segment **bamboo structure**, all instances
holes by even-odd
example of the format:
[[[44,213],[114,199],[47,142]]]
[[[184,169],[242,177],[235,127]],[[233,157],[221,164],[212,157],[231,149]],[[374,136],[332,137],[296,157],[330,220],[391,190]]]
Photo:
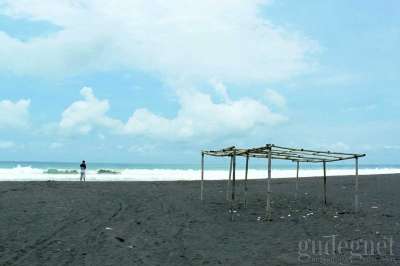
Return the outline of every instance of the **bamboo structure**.
[[[231,199],[231,208],[230,206],[231,219],[233,222],[234,212],[234,204],[235,200],[236,184],[236,173],[235,175],[236,169],[236,157],[235,152],[232,157],[232,182]]]
[[[296,173],[296,189],[295,196],[297,199],[298,193],[299,177],[300,163],[300,162],[298,161],[295,163],[297,164]]]
[[[262,158],[267,159],[267,163],[268,175],[266,179],[267,183],[266,192],[266,220],[271,220],[272,216],[271,198],[272,198],[271,182],[272,178],[272,160],[288,160],[297,163],[296,176],[296,198],[298,190],[300,163],[323,163],[323,199],[325,206],[327,203],[327,176],[326,171],[327,163],[355,159],[356,163],[354,198],[355,211],[357,212],[359,207],[359,200],[358,196],[359,188],[359,176],[358,172],[359,166],[359,158],[367,156],[364,154],[360,154],[313,150],[297,148],[291,148],[279,146],[272,144],[268,144],[260,147],[246,149],[238,148],[234,146],[219,150],[214,150],[202,151],[201,170],[201,200],[204,200],[203,192],[204,188],[204,156],[226,157],[230,157],[229,176],[227,182],[226,199],[230,201],[230,210],[233,216],[233,208],[236,197],[236,161],[237,157],[245,157],[246,161],[244,183],[244,206],[247,207],[247,197],[248,189],[247,185],[248,175],[249,158]],[[232,188],[230,191],[231,183],[232,179]]]
[[[323,161],[323,173],[324,171],[323,179],[323,183],[324,199],[324,205],[327,205],[327,197],[326,182],[326,163],[327,162]]]
[[[226,200],[229,201],[229,197],[230,185],[232,174],[233,160],[233,156],[230,156],[231,160],[230,158],[229,174],[229,176],[227,181],[226,194]]]
[[[359,204],[358,194],[359,186],[359,172],[358,157],[356,157],[355,160],[355,166],[356,170],[355,175],[355,201],[354,199],[355,207],[355,212],[358,212]]]
[[[244,186],[244,207],[247,208],[247,193],[248,189],[247,185],[248,175],[249,157],[249,155],[246,155],[245,173]]]
[[[272,150],[270,146],[268,148],[268,170],[267,189],[267,195],[266,214],[266,220],[270,220],[272,219],[271,210],[271,187],[272,169]]]
[[[201,195],[200,197],[203,202],[204,195],[203,197],[204,191],[204,154],[202,151],[201,158]]]

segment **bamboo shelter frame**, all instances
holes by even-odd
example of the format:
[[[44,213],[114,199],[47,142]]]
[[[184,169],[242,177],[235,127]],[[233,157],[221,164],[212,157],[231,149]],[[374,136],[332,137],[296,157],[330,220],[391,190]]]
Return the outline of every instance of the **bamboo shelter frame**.
[[[283,147],[272,144],[268,144],[264,146],[249,149],[237,148],[234,146],[219,150],[210,150],[201,152],[201,200],[204,201],[204,162],[205,156],[224,157],[230,157],[229,175],[227,183],[226,200],[231,200],[230,208],[230,212],[233,213],[233,204],[235,200],[236,188],[236,156],[246,157],[244,187],[244,207],[247,207],[247,200],[248,186],[247,188],[249,158],[266,158],[268,163],[267,168],[268,171],[267,182],[266,220],[271,220],[271,202],[272,192],[271,188],[272,170],[272,160],[288,160],[296,163],[296,196],[297,198],[299,178],[300,163],[322,163],[323,167],[323,184],[324,204],[327,205],[327,192],[326,185],[327,169],[326,167],[327,163],[348,160],[355,160],[355,175],[354,198],[354,204],[355,212],[358,212],[359,206],[359,200],[358,196],[359,188],[359,158],[367,156],[365,154],[343,153],[339,152],[323,151]],[[231,191],[231,197],[229,197],[229,191]]]

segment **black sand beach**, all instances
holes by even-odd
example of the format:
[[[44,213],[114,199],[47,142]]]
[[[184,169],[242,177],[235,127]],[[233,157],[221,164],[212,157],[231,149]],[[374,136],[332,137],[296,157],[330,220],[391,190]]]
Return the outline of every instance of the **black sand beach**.
[[[0,265],[400,265],[400,175],[360,176],[360,214],[353,214],[353,177],[328,177],[328,207],[322,207],[322,178],[302,178],[299,188],[301,192],[297,200],[294,195],[295,185],[292,179],[273,179],[273,222],[258,221],[264,215],[266,181],[249,181],[248,208],[244,209],[240,203],[232,223],[228,212],[229,203],[225,201],[225,182],[209,181],[205,183],[205,202],[199,202],[199,182],[0,182]],[[331,243],[335,238],[335,249],[318,250],[318,243]],[[361,243],[360,247],[349,245],[358,240],[369,240]],[[364,250],[362,243],[371,243],[367,250]],[[239,197],[242,200],[242,187],[240,183]],[[337,245],[341,240],[342,246],[340,253]],[[316,243],[315,251],[312,250],[312,243]]]

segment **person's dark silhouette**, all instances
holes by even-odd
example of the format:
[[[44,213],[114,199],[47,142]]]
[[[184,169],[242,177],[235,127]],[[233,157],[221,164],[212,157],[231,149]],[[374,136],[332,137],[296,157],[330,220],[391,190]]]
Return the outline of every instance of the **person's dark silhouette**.
[[[80,181],[86,181],[86,163],[84,159],[80,165],[80,171],[81,169],[80,176]]]

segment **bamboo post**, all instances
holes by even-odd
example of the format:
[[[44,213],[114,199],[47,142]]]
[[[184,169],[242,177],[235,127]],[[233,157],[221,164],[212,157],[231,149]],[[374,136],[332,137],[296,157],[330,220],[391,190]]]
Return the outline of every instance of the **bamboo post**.
[[[272,149],[269,145],[268,156],[268,170],[267,189],[267,196],[266,215],[266,220],[269,221],[270,221],[272,216],[271,213],[271,185],[272,167]]]
[[[359,200],[358,196],[359,186],[359,172],[358,157],[356,157],[355,160],[355,192],[355,212],[357,213],[359,209]]]
[[[323,186],[324,194],[324,205],[327,205],[327,197],[326,182],[326,161],[323,161],[323,162],[324,178],[323,176],[324,180],[324,184]]]
[[[233,222],[234,214],[234,204],[235,200],[236,186],[236,157],[235,152],[234,155],[232,157],[232,182],[231,199],[231,204],[230,208],[231,212],[231,219]]]
[[[204,154],[202,151],[201,156],[201,201],[203,201],[204,197],[203,198],[204,188]]]
[[[232,173],[233,157],[231,156],[230,164],[229,169],[229,177],[227,181],[226,196],[226,200],[229,201],[229,195],[230,185]]]
[[[296,190],[295,194],[296,200],[298,195],[298,191],[299,175],[299,163],[300,165],[299,161],[297,161],[297,165],[296,178]]]
[[[248,153],[246,156],[246,158],[245,173],[244,190],[244,207],[247,208],[247,196],[248,188],[247,184],[248,176],[249,157]]]

